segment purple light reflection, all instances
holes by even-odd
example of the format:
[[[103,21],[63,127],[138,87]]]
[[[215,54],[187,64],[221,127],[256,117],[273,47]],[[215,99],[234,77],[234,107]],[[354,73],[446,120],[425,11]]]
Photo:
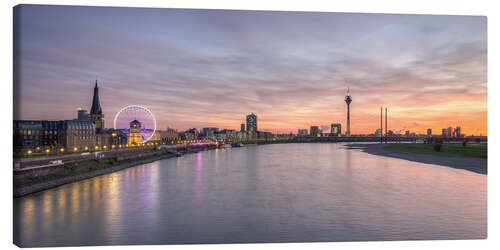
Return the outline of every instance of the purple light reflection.
[[[200,202],[202,197],[201,196],[201,195],[203,191],[202,176],[202,153],[200,152],[201,153],[197,153],[197,168],[196,173],[195,192],[195,196],[197,201]]]

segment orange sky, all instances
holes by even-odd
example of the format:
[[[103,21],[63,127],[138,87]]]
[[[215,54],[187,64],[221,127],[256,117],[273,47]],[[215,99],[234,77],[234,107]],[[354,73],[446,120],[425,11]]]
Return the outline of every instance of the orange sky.
[[[258,115],[259,130],[297,133],[297,129],[340,122],[345,132],[346,110],[344,99],[348,86],[352,95],[351,134],[372,133],[380,126],[379,114],[381,106],[389,108],[389,129],[394,131],[405,130],[423,134],[430,127],[434,134],[441,134],[441,128],[461,126],[464,134],[487,134],[487,33],[486,16],[358,14],[336,13],[167,9],[113,8],[25,5],[15,9],[23,10],[14,34],[17,71],[21,73],[17,80],[14,96],[17,110],[16,119],[74,119],[78,107],[90,109],[94,80],[98,75],[101,101],[107,127],[111,127],[115,114],[124,106],[135,104],[150,108],[157,118],[159,130],[168,127],[180,129],[211,127],[238,129],[250,112]]]

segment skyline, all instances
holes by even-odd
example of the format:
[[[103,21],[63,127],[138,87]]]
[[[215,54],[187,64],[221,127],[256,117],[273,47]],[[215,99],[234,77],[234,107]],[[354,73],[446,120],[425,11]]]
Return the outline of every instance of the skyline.
[[[474,16],[452,16],[361,14],[309,12],[203,10],[23,5],[16,7],[15,14],[19,23],[15,36],[19,69],[19,119],[74,119],[78,106],[90,110],[93,82],[98,75],[102,107],[107,127],[111,127],[115,113],[122,107],[132,104],[139,104],[150,108],[157,118],[159,128],[171,127],[180,129],[210,127],[238,129],[247,114],[254,113],[259,117],[259,126],[264,131],[295,132],[299,129],[336,123],[346,124],[345,92],[348,86],[354,100],[351,106],[351,134],[373,133],[379,126],[379,107],[389,108],[389,129],[404,129],[424,134],[428,127],[435,133],[448,126],[462,126],[464,134],[487,134],[487,71],[486,18]]]

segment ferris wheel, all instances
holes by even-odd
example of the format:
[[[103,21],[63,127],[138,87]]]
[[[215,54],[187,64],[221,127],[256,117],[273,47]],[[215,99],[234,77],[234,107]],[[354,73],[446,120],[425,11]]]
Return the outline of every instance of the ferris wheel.
[[[115,115],[114,122],[114,129],[120,130],[128,135],[130,134],[131,123],[137,124],[138,121],[140,125],[140,133],[142,137],[142,142],[145,143],[151,139],[156,131],[156,120],[152,112],[148,109],[142,106],[136,105],[130,105],[123,108]]]

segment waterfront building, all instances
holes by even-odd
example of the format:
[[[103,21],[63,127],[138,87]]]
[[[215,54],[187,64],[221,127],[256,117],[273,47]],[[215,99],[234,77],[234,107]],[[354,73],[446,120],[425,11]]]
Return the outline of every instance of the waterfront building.
[[[207,139],[214,139],[215,137],[215,133],[219,132],[219,128],[212,127],[208,127],[206,128],[202,128],[201,133],[200,131],[200,136]]]
[[[161,138],[160,134],[158,130],[155,131],[155,132],[151,137],[149,141],[160,141],[161,139]],[[151,134],[152,132],[154,130],[151,130]]]
[[[14,150],[16,152],[20,152],[25,149],[32,149],[44,146],[45,132],[47,128],[44,128],[42,121],[22,120],[14,120],[13,123]],[[57,141],[57,137],[55,140],[51,137],[50,144]],[[57,133],[56,129],[50,131],[53,131]]]
[[[308,135],[308,129],[298,129],[298,135],[300,136],[304,136]]]
[[[257,138],[264,139],[270,139],[274,137],[272,133],[273,132],[269,132],[259,131],[257,133]]]
[[[459,126],[457,126],[454,131],[453,136],[457,138],[461,138],[462,136],[461,131],[461,127]]]
[[[199,133],[199,132],[196,128],[192,128],[187,130],[182,133],[181,134],[181,139],[188,140],[194,140],[198,139]]]
[[[427,129],[427,136],[432,136],[432,129],[428,128],[430,129]]]
[[[339,123],[335,123],[337,124],[331,124],[331,132],[329,132],[333,135],[331,136],[341,136],[342,132],[341,134],[341,124]]]
[[[352,135],[350,133],[350,105],[352,101],[352,100],[351,96],[349,92],[349,88],[348,87],[346,98],[345,96],[345,101],[347,105],[347,123],[346,136],[350,137],[348,136]]]
[[[331,126],[325,125],[321,125],[321,133],[326,134],[331,132]]]
[[[245,125],[243,122],[241,125],[240,132],[245,132]]]
[[[77,120],[86,121],[91,120],[90,118],[90,114],[87,113],[87,110],[80,108],[78,108],[77,111]]]
[[[68,150],[77,151],[95,147],[96,141],[96,132],[95,125],[89,120],[69,120],[65,121],[60,121],[60,136],[59,141],[61,142],[60,145]]]
[[[99,91],[97,83],[97,79],[95,83],[93,98],[90,114],[90,117],[92,121],[95,125],[96,129],[99,130],[104,128],[104,116],[102,112],[102,109],[100,105],[99,95]]]
[[[237,138],[237,134],[236,130],[228,129],[225,129],[215,132],[215,138],[218,140],[229,139],[233,139]]]
[[[109,129],[103,129],[96,133],[96,145],[100,149],[112,149],[121,147],[125,147],[128,143],[128,138],[129,138],[126,134],[126,133],[121,130]]]
[[[405,137],[409,137],[410,135],[410,131],[408,130],[406,131],[405,132]]]
[[[258,130],[257,123],[257,116],[253,113],[252,113],[246,116],[246,130],[249,134],[254,135],[255,135]]]
[[[447,137],[448,131],[447,133],[448,129],[444,128],[442,130],[442,137],[445,138]]]
[[[318,136],[319,132],[319,127],[317,126],[311,126],[310,129],[310,135],[313,136]]]
[[[172,128],[168,128],[168,126],[166,130],[161,130],[156,132],[159,134],[161,142],[162,141],[167,141],[178,140],[179,138],[179,132],[176,130]]]
[[[242,131],[236,133],[238,134],[236,135],[238,139],[246,139],[248,136],[249,135],[245,132],[240,132]]]
[[[141,132],[141,123],[137,120],[132,120],[134,121],[130,122],[130,129],[128,141],[128,145],[135,145],[142,144],[143,142],[143,138]]]
[[[451,138],[453,134],[453,129],[450,125],[450,127],[448,127],[447,132],[447,138]]]
[[[89,120],[85,121],[75,120],[61,120],[57,121],[39,120],[14,120],[14,152],[20,152],[29,149],[33,152],[47,150],[52,150],[57,148],[61,148],[74,150],[75,146],[78,150],[94,146],[96,142],[95,129],[95,125]]]

